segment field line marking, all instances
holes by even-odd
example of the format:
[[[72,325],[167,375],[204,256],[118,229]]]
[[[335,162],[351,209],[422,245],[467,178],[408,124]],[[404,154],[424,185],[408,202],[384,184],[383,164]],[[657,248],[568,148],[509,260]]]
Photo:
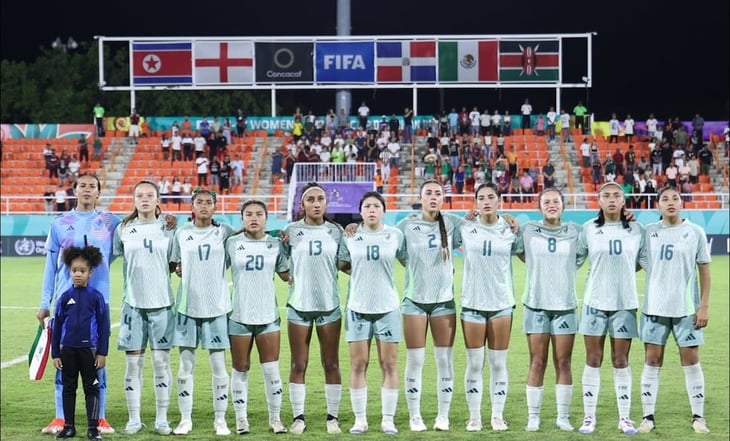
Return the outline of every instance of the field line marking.
[[[21,356],[5,362],[0,363],[0,369],[4,369],[15,365],[28,360],[28,356],[27,355],[25,356]],[[120,326],[120,323],[116,323],[111,326],[112,330],[113,329]]]

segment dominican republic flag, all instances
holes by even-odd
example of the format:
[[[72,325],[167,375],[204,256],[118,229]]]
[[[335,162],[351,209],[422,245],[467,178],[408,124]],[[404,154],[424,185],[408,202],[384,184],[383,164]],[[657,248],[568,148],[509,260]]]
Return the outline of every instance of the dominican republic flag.
[[[40,325],[38,326],[38,330],[28,355],[29,361],[29,378],[36,381],[41,380],[45,371],[51,347],[51,333],[50,318],[46,318],[44,321],[44,326]]]
[[[376,65],[377,73],[376,77],[378,82],[436,82],[436,41],[378,41],[377,46]]]
[[[228,84],[253,83],[254,77],[254,41],[231,40],[233,41],[209,41],[195,42],[194,50],[195,54],[195,84]]]
[[[555,82],[559,81],[560,63],[560,49],[558,40],[546,40],[532,41],[521,40],[517,41],[500,41],[499,46],[499,80],[505,82]]]
[[[141,42],[132,44],[133,85],[192,85],[192,44],[188,42]]]

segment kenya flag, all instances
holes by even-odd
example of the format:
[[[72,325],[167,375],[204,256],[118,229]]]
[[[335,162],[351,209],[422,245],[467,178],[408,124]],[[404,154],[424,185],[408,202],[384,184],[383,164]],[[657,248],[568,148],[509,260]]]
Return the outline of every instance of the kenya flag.
[[[560,49],[558,40],[548,40],[534,41],[517,40],[513,41],[499,41],[499,81],[504,82],[557,82],[559,78],[560,66]]]

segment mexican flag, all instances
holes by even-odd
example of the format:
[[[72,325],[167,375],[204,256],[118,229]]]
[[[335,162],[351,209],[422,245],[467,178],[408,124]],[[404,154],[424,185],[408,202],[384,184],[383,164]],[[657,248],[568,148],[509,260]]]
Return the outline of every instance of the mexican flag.
[[[499,80],[503,82],[555,82],[559,81],[560,63],[560,49],[558,40],[542,40],[536,41],[517,40],[513,41],[499,41]]]
[[[460,40],[456,41],[438,41],[438,80],[444,82],[497,82],[497,52],[498,46],[496,40]]]
[[[30,380],[41,380],[43,376],[49,357],[51,346],[51,333],[50,318],[46,318],[44,321],[46,326],[39,325],[37,332],[28,354],[29,366],[29,376]]]

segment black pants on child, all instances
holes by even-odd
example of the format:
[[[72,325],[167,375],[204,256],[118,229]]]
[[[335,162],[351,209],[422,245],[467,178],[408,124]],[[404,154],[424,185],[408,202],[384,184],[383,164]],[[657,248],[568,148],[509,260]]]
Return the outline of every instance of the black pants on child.
[[[99,399],[99,393],[95,363],[95,351],[91,348],[76,348],[62,347],[61,351],[63,391],[62,391],[65,426],[75,426],[76,395],[78,386],[78,378],[80,373],[84,390],[88,425],[89,429],[98,427]]]

